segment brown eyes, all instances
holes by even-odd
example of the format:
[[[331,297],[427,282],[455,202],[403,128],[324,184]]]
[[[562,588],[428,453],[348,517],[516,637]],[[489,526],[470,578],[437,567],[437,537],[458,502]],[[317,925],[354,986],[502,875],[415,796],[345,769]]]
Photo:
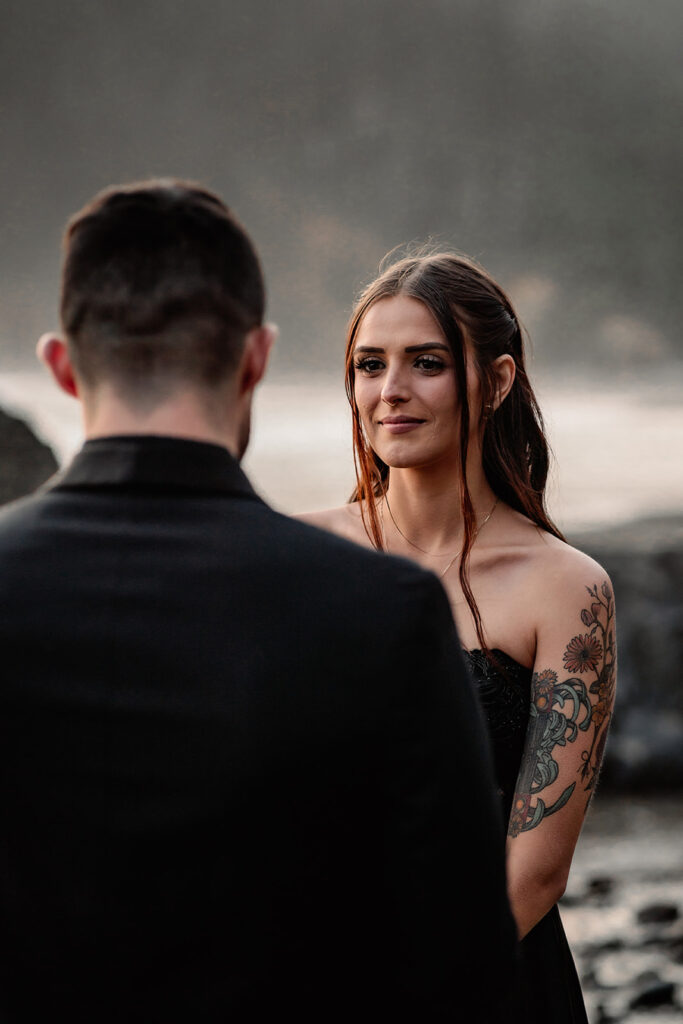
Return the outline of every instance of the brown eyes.
[[[367,357],[356,361],[355,360],[354,365],[355,370],[362,373],[372,374],[380,371],[384,365],[381,360]]]
[[[441,372],[446,366],[445,362],[438,357],[431,355],[420,355],[414,360],[413,365],[416,369],[429,374],[433,374]],[[370,356],[358,359],[354,361],[354,368],[357,372],[368,375],[374,375],[380,373],[385,367],[385,361],[375,356]]]
[[[427,355],[425,356],[421,356],[416,360],[414,365],[421,369],[430,372],[438,372],[445,368],[445,362],[437,357]]]

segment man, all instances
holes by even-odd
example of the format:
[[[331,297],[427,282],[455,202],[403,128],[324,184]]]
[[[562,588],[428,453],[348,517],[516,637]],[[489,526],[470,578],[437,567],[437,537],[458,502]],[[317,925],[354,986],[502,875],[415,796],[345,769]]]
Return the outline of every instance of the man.
[[[218,198],[200,188],[175,182],[153,182],[106,191],[72,220],[66,233],[61,305],[64,337],[44,336],[39,351],[60,387],[81,401],[87,442],[69,467],[40,494],[12,505],[0,515],[0,643],[5,669],[1,692],[0,1019],[7,1021],[155,1022],[390,1020],[484,1020],[513,973],[514,929],[505,896],[502,840],[483,729],[460,659],[446,599],[436,578],[405,562],[369,552],[271,511],[256,495],[237,464],[247,444],[252,396],[265,368],[274,330],[263,323],[264,293],[258,260],[247,235]]]

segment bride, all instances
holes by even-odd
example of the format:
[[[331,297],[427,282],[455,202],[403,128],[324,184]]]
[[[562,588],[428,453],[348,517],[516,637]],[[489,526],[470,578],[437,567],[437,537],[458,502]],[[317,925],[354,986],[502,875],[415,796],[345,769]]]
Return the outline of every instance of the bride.
[[[404,258],[386,267],[361,295],[350,321],[346,358],[346,388],[352,411],[357,485],[349,505],[301,517],[362,544],[412,558],[436,573],[445,587],[488,724],[502,806],[508,826],[508,885],[522,946],[523,974],[517,998],[518,1018],[526,1022],[586,1022],[581,990],[556,905],[565,888],[573,852],[597,778],[612,710],[615,686],[615,631],[612,586],[604,570],[590,558],[567,544],[545,509],[544,496],[549,459],[540,413],[526,372],[521,326],[507,296],[482,267],[462,255],[440,253]],[[462,837],[467,842],[467,779],[463,777]]]

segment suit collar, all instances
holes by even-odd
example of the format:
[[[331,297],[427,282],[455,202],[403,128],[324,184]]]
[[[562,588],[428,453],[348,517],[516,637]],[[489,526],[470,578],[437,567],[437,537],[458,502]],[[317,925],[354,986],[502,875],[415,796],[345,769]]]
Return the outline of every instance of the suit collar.
[[[62,489],[102,487],[151,487],[227,493],[259,500],[238,462],[226,448],[216,444],[163,436],[138,436],[124,435],[88,440],[66,468],[49,482],[50,488]]]

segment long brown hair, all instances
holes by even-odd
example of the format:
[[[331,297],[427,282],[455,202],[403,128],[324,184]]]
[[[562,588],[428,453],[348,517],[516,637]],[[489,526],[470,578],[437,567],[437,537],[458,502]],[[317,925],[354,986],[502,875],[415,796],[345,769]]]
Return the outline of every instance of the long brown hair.
[[[495,400],[497,383],[492,362],[505,353],[514,358],[516,373],[512,388],[502,403],[485,420],[482,450],[483,466],[487,481],[498,498],[559,539],[565,540],[545,508],[545,489],[549,465],[549,451],[540,410],[526,372],[522,330],[509,298],[484,269],[471,259],[456,253],[441,252],[408,256],[380,269],[379,276],[365,288],[354,308],[348,330],[346,354],[346,389],[352,412],[353,445],[357,484],[350,500],[360,502],[362,522],[369,537],[377,548],[385,547],[376,500],[386,492],[390,469],[368,445],[355,397],[354,347],[361,320],[376,301],[401,294],[417,299],[429,309],[441,329],[454,358],[460,409],[461,512],[465,529],[459,572],[460,583],[473,617],[479,644],[488,653],[481,617],[469,583],[469,558],[476,531],[476,520],[465,473],[471,420],[467,393],[465,335],[472,350],[481,387],[481,407],[485,410]]]

